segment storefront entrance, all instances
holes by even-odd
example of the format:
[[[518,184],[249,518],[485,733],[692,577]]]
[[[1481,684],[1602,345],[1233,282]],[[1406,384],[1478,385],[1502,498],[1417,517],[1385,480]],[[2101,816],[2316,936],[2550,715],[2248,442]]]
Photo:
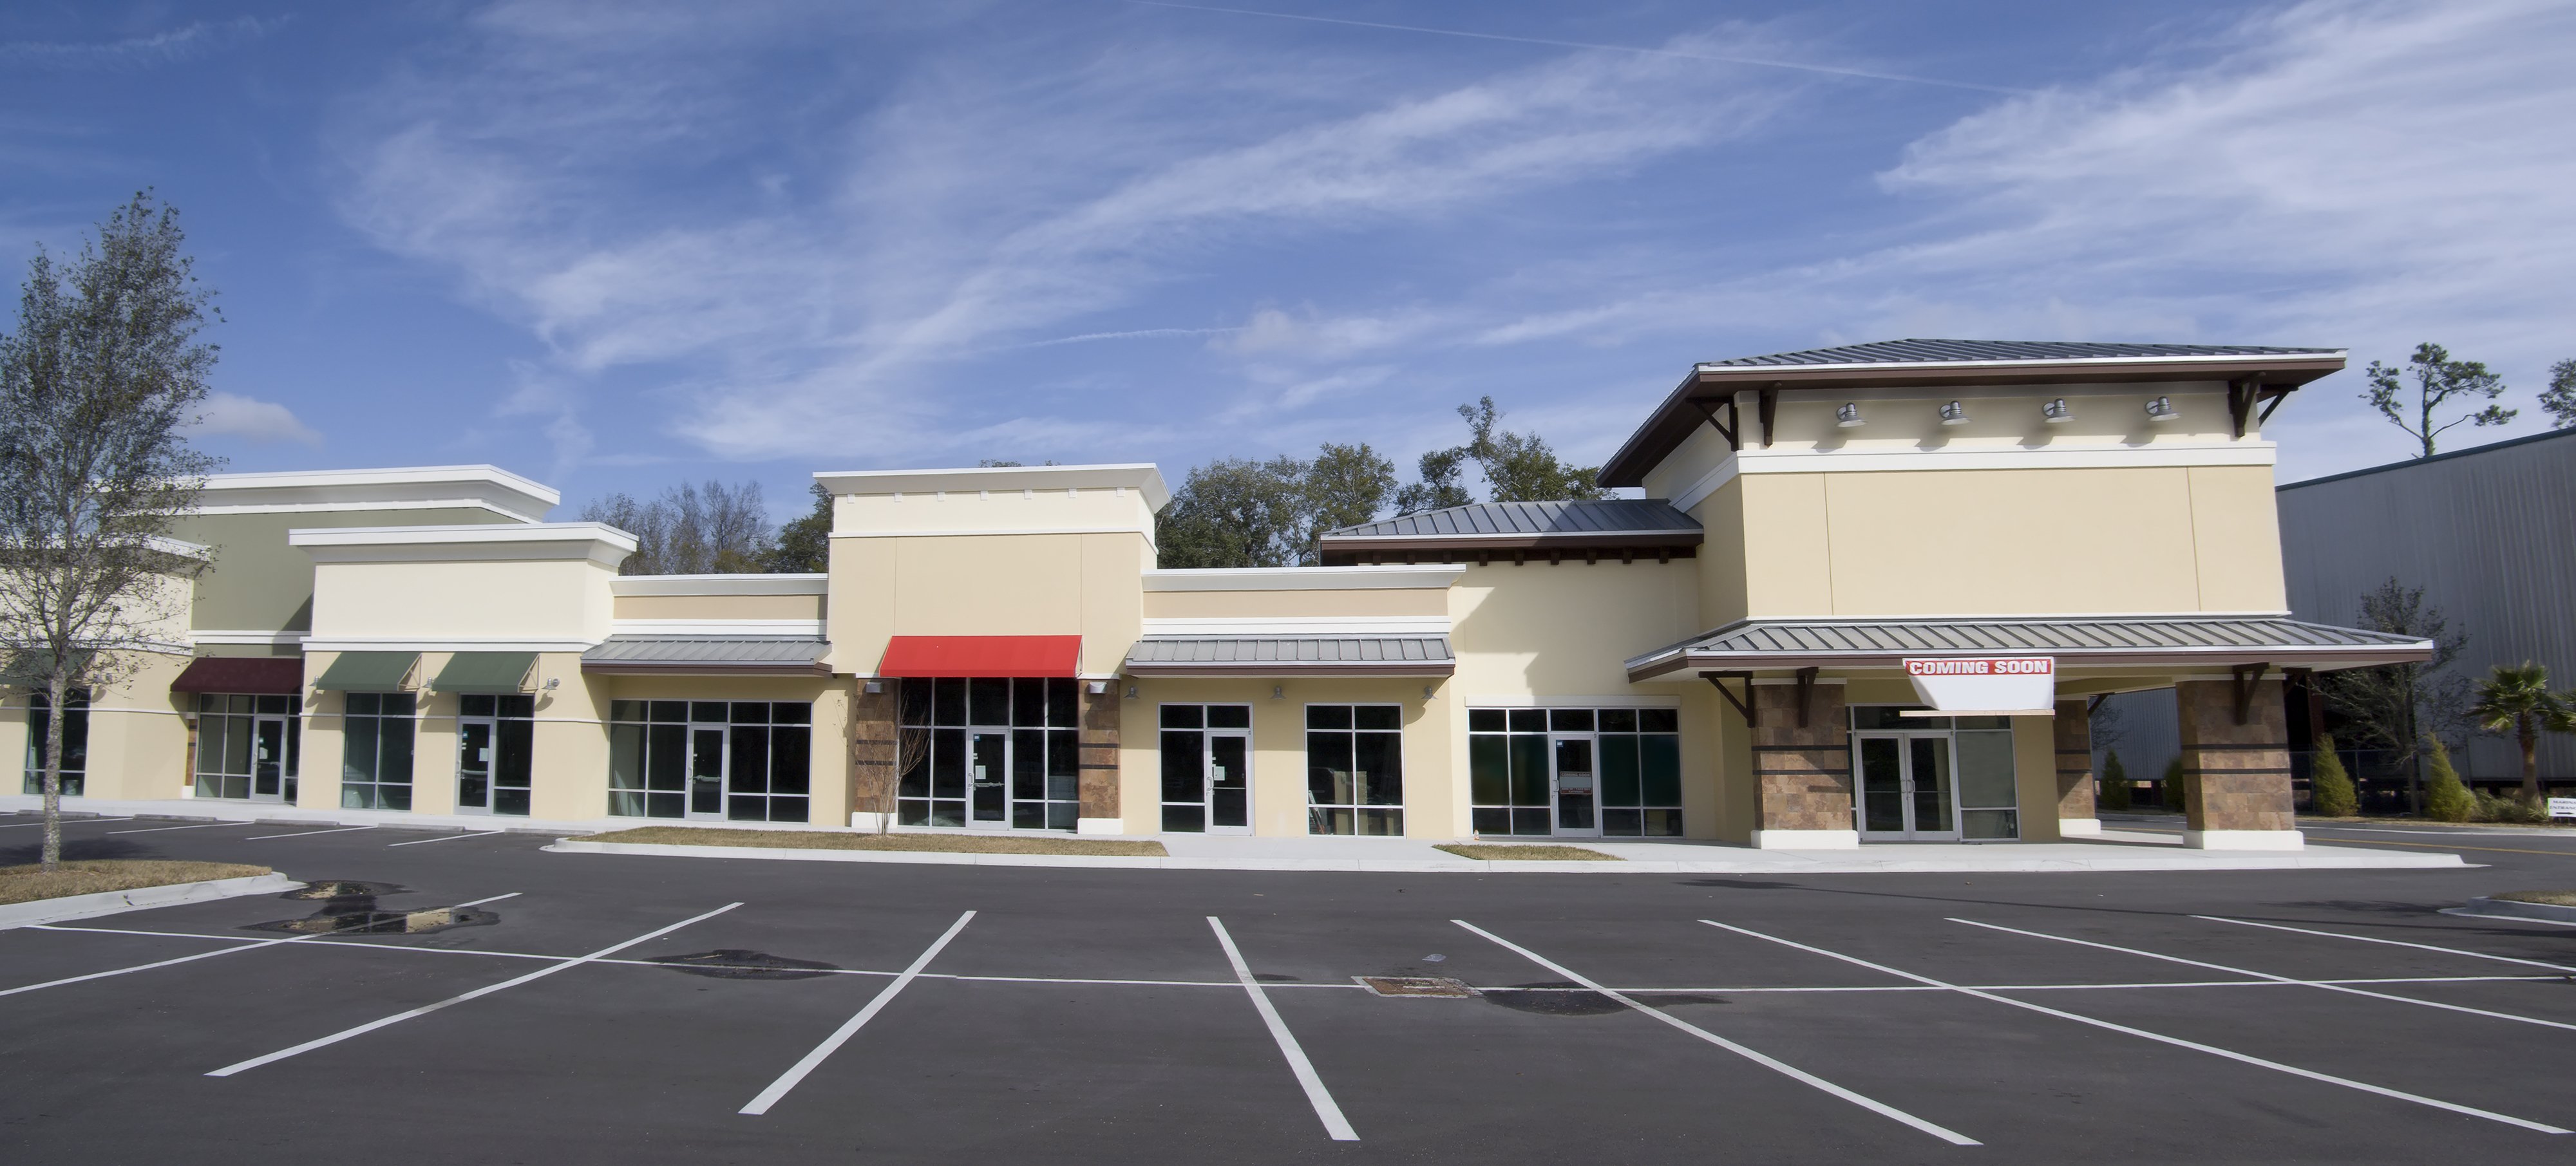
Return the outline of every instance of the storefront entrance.
[[[1954,813],[1950,733],[1871,733],[1854,735],[1859,830],[1864,840],[1891,841],[1957,840],[1958,836]]]
[[[199,694],[194,796],[261,802],[291,802],[296,798],[300,735],[293,699],[283,695]]]
[[[2007,718],[1909,716],[1906,709],[1889,706],[1855,706],[1850,713],[1856,826],[1863,842],[1944,841],[1997,841],[2018,838],[2012,722]]]
[[[530,813],[533,731],[533,697],[523,696],[466,695],[460,698],[457,812],[525,816]]]
[[[1163,831],[1221,834],[1250,834],[1249,818],[1250,742],[1250,705],[1164,705],[1159,710]]]
[[[609,729],[609,810],[612,815],[735,821],[806,822],[810,820],[812,705],[806,702],[641,700],[613,700]]]

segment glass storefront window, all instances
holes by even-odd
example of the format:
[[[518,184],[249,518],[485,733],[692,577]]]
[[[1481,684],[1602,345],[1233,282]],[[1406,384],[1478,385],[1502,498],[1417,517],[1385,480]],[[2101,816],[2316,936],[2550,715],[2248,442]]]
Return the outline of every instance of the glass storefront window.
[[[617,700],[611,702],[609,813],[619,816],[782,822],[811,821],[812,706],[808,702]]]
[[[1472,708],[1468,711],[1472,831],[1481,835],[1541,835],[1573,833],[1621,837],[1679,837],[1682,832],[1678,710],[1666,708],[1588,708],[1522,709]],[[1590,768],[1569,769],[1579,757]]]
[[[409,693],[348,693],[344,695],[342,807],[409,811],[412,806],[413,753],[416,717],[416,697]]]
[[[85,789],[86,744],[91,696],[87,689],[71,689],[66,698],[62,730],[64,757],[58,776],[60,793],[65,796],[83,796]],[[28,726],[28,743],[23,789],[26,794],[42,795],[44,783],[46,724],[51,706],[48,693],[32,693]]]
[[[1404,834],[1400,705],[1307,705],[1308,808],[1310,834],[1397,836]]]
[[[195,797],[290,802],[296,801],[300,755],[300,721],[297,698],[292,696],[202,693],[197,697],[197,742],[194,763]]]
[[[906,678],[898,695],[898,717],[906,732],[922,734],[927,744],[897,781],[897,824],[919,826],[1075,830],[1079,817],[1078,716],[1077,682],[1070,678]]]

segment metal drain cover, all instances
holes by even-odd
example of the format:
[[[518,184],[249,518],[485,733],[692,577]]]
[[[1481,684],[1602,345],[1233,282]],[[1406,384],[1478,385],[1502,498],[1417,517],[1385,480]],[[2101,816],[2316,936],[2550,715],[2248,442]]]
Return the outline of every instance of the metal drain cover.
[[[1468,998],[1477,995],[1476,990],[1462,980],[1445,977],[1388,976],[1355,976],[1354,980],[1379,997],[1428,998]]]

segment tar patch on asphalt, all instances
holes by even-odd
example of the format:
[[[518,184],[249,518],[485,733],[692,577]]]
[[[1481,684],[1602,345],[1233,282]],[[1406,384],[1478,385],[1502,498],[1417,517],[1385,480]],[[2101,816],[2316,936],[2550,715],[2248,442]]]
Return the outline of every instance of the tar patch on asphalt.
[[[473,908],[440,907],[411,910],[385,910],[378,907],[378,897],[405,892],[399,885],[348,880],[317,880],[279,897],[292,901],[321,901],[321,907],[310,916],[248,925],[243,929],[306,935],[356,934],[426,934],[463,926],[491,925],[499,920],[497,913]]]
[[[1477,994],[1477,990],[1463,981],[1448,977],[1404,976],[1354,976],[1355,980],[1376,996],[1394,998],[1468,998]]]
[[[683,973],[704,977],[743,980],[797,980],[827,975],[839,970],[835,965],[774,955],[745,949],[718,949],[706,952],[648,958],[645,962],[662,965]]]
[[[1625,1006],[1599,993],[1565,980],[1480,989],[1479,996],[1488,1002],[1507,1008],[1537,1015],[1574,1017],[1607,1015],[1625,1010]]]

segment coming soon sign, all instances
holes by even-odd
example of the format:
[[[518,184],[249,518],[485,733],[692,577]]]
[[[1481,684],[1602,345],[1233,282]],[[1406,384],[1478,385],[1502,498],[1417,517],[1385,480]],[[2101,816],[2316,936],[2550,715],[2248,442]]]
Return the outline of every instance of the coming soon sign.
[[[2043,714],[2053,711],[2055,668],[2051,657],[1945,657],[1904,659],[1903,665],[1921,701],[1942,713],[2012,714]]]

